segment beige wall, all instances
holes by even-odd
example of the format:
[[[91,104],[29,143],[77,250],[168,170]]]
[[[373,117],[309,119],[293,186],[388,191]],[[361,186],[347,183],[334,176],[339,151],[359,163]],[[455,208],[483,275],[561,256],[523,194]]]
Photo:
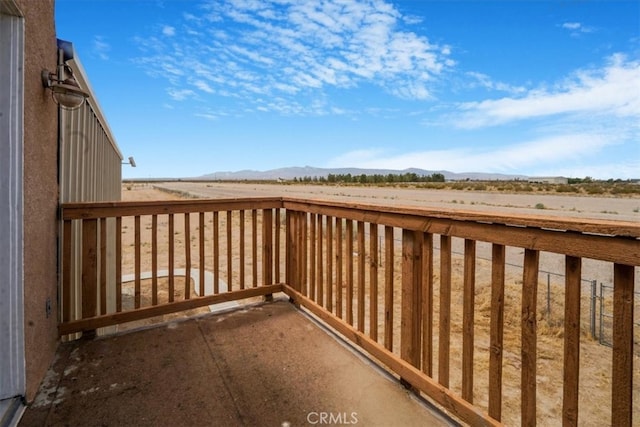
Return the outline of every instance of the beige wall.
[[[60,229],[58,215],[59,201],[96,201],[120,199],[121,164],[122,157],[92,91],[81,64],[75,60],[70,61],[80,85],[91,93],[91,99],[77,110],[59,112],[59,108],[52,98],[51,92],[43,87],[41,77],[42,70],[56,71],[57,46],[53,0],[14,0],[24,19],[24,113],[23,174],[24,278],[24,333],[26,384],[26,398],[28,402],[34,399],[40,383],[52,361],[59,341],[57,327],[59,319],[58,294],[58,237]]]
[[[44,90],[41,80],[41,69],[56,70],[56,38],[54,22],[54,2],[50,0],[16,0],[24,16],[25,30],[24,101],[24,299],[26,379],[26,399],[32,400],[43,377],[52,360],[58,343],[57,330],[57,241],[58,176],[57,163],[58,141],[57,105],[52,100],[50,91]],[[47,316],[46,306],[49,299],[53,311]]]

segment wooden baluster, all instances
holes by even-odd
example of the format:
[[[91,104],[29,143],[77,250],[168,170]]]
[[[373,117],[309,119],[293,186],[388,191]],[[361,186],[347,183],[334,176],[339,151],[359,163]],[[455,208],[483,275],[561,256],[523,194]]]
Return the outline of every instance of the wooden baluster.
[[[323,248],[323,220],[324,220],[322,215],[317,215],[317,236],[316,240],[317,248],[316,252],[317,260],[316,272],[317,276],[316,281],[316,288],[317,295],[311,297],[319,304],[323,307],[324,287]]]
[[[563,426],[578,426],[579,365],[580,361],[580,312],[581,290],[581,258],[566,256],[565,261],[565,307],[564,330],[564,360],[563,383],[563,407],[562,412]]]
[[[613,342],[612,403],[612,426],[633,426],[633,376],[634,336],[633,332],[634,318],[634,267],[615,263],[614,267],[613,324]]]
[[[317,271],[316,267],[317,263],[317,214],[310,214],[310,239],[311,243],[310,248],[310,273],[309,282],[308,295],[312,300],[316,301],[316,289]]]
[[[521,381],[521,424],[525,426],[534,426],[536,422],[536,382],[537,378],[536,369],[537,345],[537,295],[538,281],[539,251],[529,249],[525,249],[522,300],[522,337],[521,358],[522,362]]]
[[[272,209],[263,209],[262,214],[262,285],[270,285],[274,283],[273,274],[273,211]]]
[[[369,335],[374,341],[378,342],[378,265],[379,261],[378,256],[378,225],[370,222],[369,227],[369,251],[370,255],[369,276]]]
[[[152,215],[152,234],[151,247],[152,269],[152,305],[158,305],[158,245],[157,239],[158,225],[157,215]]]
[[[326,237],[326,269],[325,273],[326,281],[325,289],[326,299],[326,309],[331,312],[333,309],[333,253],[332,248],[333,238],[333,223],[332,225],[333,218],[329,216],[326,216],[326,227],[325,231]]]
[[[280,267],[281,251],[280,244],[281,246],[281,216],[280,209],[276,208],[274,213],[275,219],[275,230],[274,253],[274,283],[280,283],[281,281]]]
[[[430,233],[423,233],[422,244],[422,321],[423,326],[422,331],[422,369],[428,376],[432,376],[433,372],[433,325],[434,321],[433,316],[433,235]]]
[[[285,228],[285,278],[286,284],[296,289],[294,281],[295,263],[295,256],[294,252],[295,244],[295,234],[293,229],[294,221],[293,211],[286,210],[285,215],[285,219],[286,223]]]
[[[394,298],[394,244],[393,227],[387,226],[385,228],[385,297],[384,342],[385,348],[390,351],[393,351],[393,320]]]
[[[240,283],[240,289],[245,289],[245,226],[245,211],[240,209],[239,214],[239,258],[240,256],[239,265],[239,271],[240,275],[239,279]]]
[[[232,211],[227,211],[226,216],[226,232],[227,266],[227,290],[228,292],[232,291],[233,277],[233,268],[232,259],[233,255],[232,250]]]
[[[213,289],[214,294],[219,294],[220,269],[220,249],[219,226],[219,212],[215,211],[213,215],[213,274],[214,278]]]
[[[184,217],[184,239],[185,261],[185,273],[184,296],[185,300],[191,298],[191,259],[190,218],[190,214],[185,212]]]
[[[106,314],[107,310],[106,274],[107,266],[107,238],[106,225],[107,219],[102,217],[99,221],[100,235],[100,257],[99,255],[100,263],[100,314],[102,315]]]
[[[168,221],[168,268],[169,272],[168,281],[168,301],[173,302],[175,298],[175,256],[174,251],[175,243],[174,220],[174,214],[169,214]]]
[[[489,383],[489,402],[488,411],[490,416],[499,421],[501,420],[502,394],[502,366],[503,344],[504,308],[505,263],[505,249],[504,245],[492,244],[492,268],[491,273],[492,277],[491,300],[490,335]]]
[[[422,276],[421,255],[422,245],[421,247],[422,232],[403,229],[402,234],[402,287],[401,310],[401,358],[416,367],[420,368],[421,334],[421,282]]]
[[[82,281],[81,285],[82,297],[82,318],[88,318],[96,316],[97,312],[97,219],[88,219],[82,221]]]
[[[451,299],[451,237],[446,235],[440,235],[441,254],[440,261],[440,285],[439,340],[438,344],[439,350],[438,377],[439,383],[445,387],[449,388],[450,358],[450,321]]]
[[[257,251],[258,243],[257,222],[257,218],[258,214],[256,209],[253,209],[252,212],[252,287],[258,287],[258,258]]]
[[[200,297],[204,296],[205,292],[205,268],[206,270],[205,261],[205,216],[204,212],[200,212],[199,215],[199,295]]]
[[[353,272],[353,220],[347,220],[346,225],[346,265],[347,269],[346,274],[346,320],[349,325],[353,325],[353,281],[354,277]]]
[[[71,289],[71,268],[72,238],[72,220],[64,220],[63,227],[62,275],[62,322],[69,322],[71,319],[72,306]],[[116,252],[116,256],[120,255]]]
[[[357,226],[358,259],[357,287],[358,285],[357,294],[357,325],[359,332],[365,332],[365,259],[366,255],[365,250],[365,225],[363,221],[358,221]]]
[[[140,220],[140,216],[136,215],[134,218],[134,251],[135,255],[134,262],[134,281],[135,285],[134,306],[137,309],[141,307],[141,249]]]
[[[343,237],[342,218],[336,218],[335,229],[336,260],[336,316],[341,319],[343,315]]]
[[[304,260],[303,233],[303,213],[298,211],[296,214],[296,227],[295,234],[297,242],[296,245],[297,253],[296,280],[298,287],[299,292],[303,293],[307,292],[307,288],[305,278]]]
[[[473,404],[473,366],[474,344],[474,308],[475,286],[475,273],[476,241],[465,238],[464,262],[463,305],[463,346],[462,373],[462,398]]]
[[[297,214],[297,226],[296,235],[298,239],[298,263],[297,270],[298,274],[297,281],[299,285],[299,290],[304,294],[307,290],[307,275],[306,260],[307,262],[306,253],[307,246],[306,237],[306,213],[299,211]]]
[[[116,267],[115,265],[116,285],[116,312],[122,312],[122,218],[118,216],[116,219],[116,224],[115,238],[116,240],[115,257]]]

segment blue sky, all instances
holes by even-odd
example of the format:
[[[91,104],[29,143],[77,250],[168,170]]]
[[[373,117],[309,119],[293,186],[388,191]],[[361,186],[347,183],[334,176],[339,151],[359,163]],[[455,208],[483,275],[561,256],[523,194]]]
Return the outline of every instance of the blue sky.
[[[262,170],[292,166],[384,168],[399,169],[414,167],[430,170],[607,178],[640,178],[640,1],[557,0],[553,1],[502,1],[210,0],[139,0],[56,0],[57,37],[72,41],[124,156],[135,156],[138,168],[123,168],[123,177],[191,177],[219,171]]]

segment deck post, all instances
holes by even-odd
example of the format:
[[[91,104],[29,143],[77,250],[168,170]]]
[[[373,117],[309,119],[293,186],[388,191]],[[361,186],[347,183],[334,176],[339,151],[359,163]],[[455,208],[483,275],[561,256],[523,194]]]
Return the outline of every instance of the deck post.
[[[633,333],[634,317],[634,267],[626,265],[614,263],[614,308],[613,329],[612,410],[612,425],[619,426],[633,426],[633,369],[634,337]]]
[[[273,284],[273,213],[272,209],[264,209],[262,212],[262,279],[263,285],[268,285]],[[272,294],[269,294],[265,296],[266,301],[271,301],[273,298]]]
[[[402,234],[402,274],[401,325],[401,358],[420,369],[421,355],[421,294],[422,266],[421,262],[422,242],[422,232],[403,229]]]

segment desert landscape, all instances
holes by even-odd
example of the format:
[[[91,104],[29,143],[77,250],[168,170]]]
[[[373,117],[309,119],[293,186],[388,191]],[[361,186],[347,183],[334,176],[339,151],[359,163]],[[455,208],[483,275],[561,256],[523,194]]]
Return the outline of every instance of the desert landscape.
[[[171,183],[124,183],[122,191],[123,200],[172,200],[184,198],[234,198],[278,196],[347,201],[360,204],[375,204],[510,213],[523,213],[630,221],[640,221],[640,198],[539,194],[396,188],[264,184],[169,182]],[[542,253],[540,259],[540,272],[538,298],[538,425],[548,425],[559,419],[562,399],[562,362],[563,358],[564,256]],[[580,404],[580,425],[609,425],[609,410],[611,399],[611,349],[594,337],[591,328],[595,326],[598,334],[606,332],[606,317],[600,316],[611,312],[610,301],[597,299],[597,324],[591,325],[591,286],[593,282],[605,285],[612,283],[612,268],[602,268],[602,263],[584,259],[581,313]],[[508,425],[520,424],[520,310],[522,275],[522,251],[517,248],[508,248],[505,293],[503,376],[503,421]],[[475,312],[474,403],[487,410],[488,375],[481,374],[488,371],[490,295],[490,245],[478,242],[476,268]],[[453,239],[452,307],[450,364],[451,368],[450,388],[459,393],[461,385],[462,331],[462,306],[463,244],[462,239]],[[640,348],[634,362],[634,409],[640,413]],[[133,237],[129,225],[123,222],[123,256],[129,260],[133,255]],[[180,232],[184,226],[183,218],[176,217],[176,254],[184,248],[184,238],[180,247]],[[400,243],[396,239],[395,282],[400,282]],[[142,271],[150,269],[149,248],[143,245]],[[253,261],[249,256],[244,267],[249,284],[253,279]],[[378,300],[379,339],[382,339],[383,304]],[[166,224],[160,220],[158,225],[159,241],[166,238]],[[438,239],[434,239],[434,264],[439,262]],[[437,269],[434,278],[434,294],[438,296],[439,278]],[[191,234],[192,246],[197,234],[197,221],[190,221],[194,230]],[[640,296],[636,296],[636,319],[640,319]],[[224,279],[237,284],[239,272],[234,270],[232,277]],[[162,298],[166,298],[166,281],[160,280]],[[143,305],[149,297],[144,292],[150,286],[146,282],[143,287]],[[150,229],[149,220],[143,217],[142,230]],[[384,283],[384,270],[380,267],[378,283]],[[437,298],[434,307],[434,318],[438,319],[439,308]],[[396,302],[394,318],[400,319],[400,307]],[[123,274],[132,272],[129,264],[123,263]],[[250,233],[250,215],[242,219],[247,222],[246,233]],[[437,324],[434,328],[434,349],[438,341]],[[400,288],[396,287],[394,301],[400,301]],[[394,323],[395,336],[399,337],[399,320]],[[221,215],[220,228],[224,229],[227,218]],[[433,367],[435,380],[438,370],[436,355]],[[225,251],[221,250],[221,264],[226,265]],[[236,226],[240,219],[235,213],[231,220]],[[640,290],[638,271],[636,267],[636,289]],[[234,253],[233,265],[239,265],[238,255]],[[640,327],[636,326],[635,331],[640,343]],[[397,338],[392,350],[399,353]],[[365,313],[369,313],[369,299],[365,303]],[[372,254],[363,254],[369,263]],[[369,283],[368,276],[365,285],[367,296]],[[342,288],[343,301],[347,296]],[[204,312],[204,308],[190,314]],[[163,256],[160,245],[160,263]]]

